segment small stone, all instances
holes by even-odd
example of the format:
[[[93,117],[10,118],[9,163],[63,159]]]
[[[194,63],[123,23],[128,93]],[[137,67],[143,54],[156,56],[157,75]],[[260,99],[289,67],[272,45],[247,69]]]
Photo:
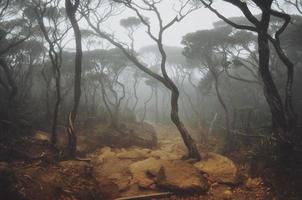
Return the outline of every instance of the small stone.
[[[232,199],[232,195],[233,195],[232,191],[228,190],[225,190],[223,193],[223,199],[226,200],[231,200]]]
[[[208,190],[208,185],[207,181],[199,172],[194,166],[183,161],[177,160],[173,161],[164,161],[162,162],[163,166],[161,169],[156,182],[158,186],[162,188],[167,189],[174,191],[185,192],[203,192]]]
[[[154,158],[150,158],[140,161],[134,163],[129,166],[129,169],[134,178],[140,187],[144,188],[148,188],[153,189],[154,187],[154,180],[149,176],[153,176],[154,178],[158,175],[159,171],[162,166],[162,165],[159,160],[157,160]]]
[[[262,179],[260,178],[248,178],[245,184],[247,188],[251,190],[256,189],[260,187],[261,187],[261,183],[263,183]]]
[[[232,161],[226,157],[215,153],[209,153],[207,158],[194,164],[195,167],[199,170],[204,173],[207,173],[209,176],[209,180],[220,183],[227,183],[236,184],[238,181],[238,172],[237,168],[233,162],[234,161]]]

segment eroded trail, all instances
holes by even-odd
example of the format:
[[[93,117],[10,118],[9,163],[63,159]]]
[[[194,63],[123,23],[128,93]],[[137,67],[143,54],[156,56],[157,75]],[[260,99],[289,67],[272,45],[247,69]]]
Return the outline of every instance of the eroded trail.
[[[186,154],[186,149],[174,126],[156,126],[157,144],[151,148],[145,147],[154,143],[154,134],[151,138],[148,134],[153,133],[149,126],[147,135],[140,136],[139,131],[144,129],[134,129],[135,125],[129,125],[121,132],[111,132],[103,126],[90,127],[89,132],[79,136],[78,153],[89,152],[86,156],[90,162],[76,160],[54,163],[47,157],[29,162],[22,160],[12,162],[9,167],[4,164],[0,166],[1,175],[6,175],[11,188],[9,188],[12,194],[19,194],[18,199],[24,199],[67,200],[72,199],[81,200],[100,199],[104,200],[169,192],[169,197],[161,198],[153,198],[149,197],[146,199],[195,199],[222,200],[226,199],[245,200],[264,200],[273,199],[269,188],[264,186],[262,179],[258,177],[250,178],[238,163],[234,163],[231,159],[214,152],[207,152],[203,146],[198,145],[205,158],[198,162],[183,159]],[[98,147],[98,139],[103,137],[101,131],[105,131],[107,138],[111,133],[116,139],[125,136],[125,141],[129,142],[133,134],[138,136],[133,142],[144,147],[132,145],[122,148],[122,138],[118,141],[118,145],[107,146],[103,144]],[[45,140],[49,140],[47,135],[39,132],[24,149],[30,151],[25,153],[30,154],[31,149],[37,156],[46,151]],[[197,132],[192,131],[194,137],[198,139]],[[110,138],[110,142],[115,140]]]
[[[258,178],[251,179],[242,175],[235,163],[226,157],[215,153],[205,152],[205,158],[199,162],[195,162],[192,160],[185,160],[181,159],[186,155],[186,149],[181,139],[178,135],[177,130],[172,127],[157,127],[156,130],[158,137],[158,147],[152,149],[136,147],[126,148],[116,148],[104,147],[90,154],[94,171],[95,178],[100,182],[101,187],[101,191],[105,198],[112,199],[120,197],[127,197],[156,194],[162,192],[170,192],[178,195],[172,195],[169,199],[176,199],[183,195],[190,199],[268,199],[270,195],[269,189],[264,187],[262,180]]]

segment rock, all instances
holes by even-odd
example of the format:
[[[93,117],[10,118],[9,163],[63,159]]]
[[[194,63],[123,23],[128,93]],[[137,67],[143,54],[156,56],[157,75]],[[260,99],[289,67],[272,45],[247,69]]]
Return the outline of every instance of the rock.
[[[226,200],[231,200],[233,195],[232,191],[230,190],[225,190],[223,193],[223,199]]]
[[[261,178],[248,178],[245,184],[246,186],[249,190],[253,190],[258,188],[262,186],[260,185],[264,183],[263,182]]]
[[[94,175],[96,179],[100,182],[102,182],[104,178],[105,179],[110,181],[116,185],[118,191],[123,191],[127,189],[130,186],[131,182],[131,178],[132,178],[128,172],[128,166],[132,164],[133,162],[132,160],[126,159],[121,160],[115,157],[111,157],[104,160],[106,161],[101,164],[97,165],[95,165],[94,170]]]
[[[210,196],[211,196],[215,199],[227,200],[231,200],[233,195],[233,194],[230,187],[224,184],[221,184],[215,183],[211,185],[211,188],[209,192]]]
[[[215,182],[222,183],[236,184],[238,181],[238,172],[237,168],[233,162],[229,159],[228,158],[218,154],[213,153],[209,153],[208,157],[207,157],[203,160],[196,163],[194,165],[197,169],[204,173],[208,173],[209,179]]]
[[[142,123],[127,123],[129,124],[125,124],[121,127],[117,128],[110,128],[110,127],[100,133],[100,136],[99,141],[104,145],[121,148],[124,147],[130,147],[135,146],[147,148],[152,148],[157,146],[157,140],[156,133],[152,125],[150,125],[146,123],[140,124]]]
[[[169,152],[164,149],[158,149],[160,150],[155,150],[150,153],[150,154],[152,157],[164,160],[174,160],[181,159],[185,154],[185,152],[183,151],[179,151],[176,149],[175,148],[175,152]]]
[[[84,177],[91,177],[92,175],[92,167],[89,163],[84,161],[69,160],[67,161],[63,161],[58,164],[58,165],[64,173],[69,174],[76,175]]]
[[[18,181],[21,185],[18,184],[18,188],[27,199],[41,199],[45,200],[62,199],[74,199],[71,195],[76,194],[76,199],[81,200],[91,199],[95,199],[95,197],[101,197],[99,187],[97,182],[87,169],[88,163],[81,161],[64,161],[54,165],[49,165],[46,170],[41,170],[41,167],[32,165],[31,167],[25,166],[15,168]],[[21,181],[26,177],[26,181]],[[3,199],[9,199],[8,197]]]
[[[119,152],[121,153],[117,153],[116,156],[121,159],[144,159],[148,157],[149,157],[150,150],[146,149],[143,149],[135,148],[130,150]]]
[[[141,187],[137,184],[132,184],[128,189],[127,191],[121,193],[120,196],[123,197],[131,197],[136,196],[152,194],[157,193],[159,192],[156,190],[145,189],[141,189]]]
[[[160,161],[153,158],[150,158],[140,161],[134,163],[129,166],[129,169],[133,177],[140,187],[145,188],[155,189],[155,183],[154,178],[158,175],[160,168],[161,170],[162,165]]]
[[[119,189],[117,185],[113,182],[105,178],[103,178],[99,183],[99,188],[102,195],[103,199],[116,199],[114,198],[118,197],[119,193]]]
[[[35,139],[43,141],[46,141],[50,142],[50,134],[46,132],[42,131],[37,131],[34,136]]]
[[[118,186],[118,191],[121,192],[125,191],[129,189],[130,185],[132,185],[132,177],[127,174],[123,172],[119,173],[114,173],[107,176],[108,179],[112,181],[112,182]]]
[[[110,147],[105,147],[101,149],[100,152],[97,153],[101,155],[97,156],[97,158],[93,160],[94,164],[97,165],[104,163],[106,160],[116,157],[116,153],[112,151]]]
[[[194,166],[187,163],[183,161],[177,160],[173,161],[162,161],[162,166],[159,173],[157,177],[156,184],[160,187],[164,189],[167,189],[178,192],[203,192],[207,190],[208,189],[208,185],[207,181]]]

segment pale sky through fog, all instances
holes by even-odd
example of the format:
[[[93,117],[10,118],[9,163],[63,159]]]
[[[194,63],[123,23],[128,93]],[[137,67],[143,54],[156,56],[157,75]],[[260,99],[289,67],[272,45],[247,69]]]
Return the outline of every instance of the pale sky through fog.
[[[170,46],[181,46],[182,37],[188,33],[193,32],[204,29],[210,29],[213,27],[212,23],[220,20],[216,15],[206,8],[202,7],[186,16],[180,23],[176,23],[165,32],[163,40],[164,44]],[[102,30],[110,34],[114,34],[115,37],[121,42],[130,44],[127,36],[127,32],[120,24],[120,20],[127,17],[132,16],[137,16],[134,12],[127,8],[126,7],[125,11],[118,15],[111,18],[105,23],[101,25]],[[163,19],[164,23],[165,24],[176,16],[177,13],[173,9],[173,3],[180,2],[177,0],[162,0],[162,3],[158,7]],[[213,5],[213,7],[226,17],[242,16],[242,12],[234,6],[219,0],[217,0]],[[143,24],[141,28],[136,31],[134,35],[135,37],[135,43],[134,45],[136,50],[139,50],[141,47],[155,44],[146,33],[146,28]],[[156,18],[155,15],[151,16],[144,12],[143,15],[148,17],[151,22],[151,28],[155,34],[154,27],[158,27],[156,23],[154,23]],[[95,43],[89,48],[104,48],[104,47],[109,45],[102,43],[102,47],[101,47],[99,43]],[[253,13],[261,13],[252,5],[248,5]],[[73,43],[69,43],[68,46],[70,50],[74,48]],[[82,24],[86,24],[85,20],[80,23]],[[83,47],[86,51],[85,45]],[[286,11],[288,9],[285,7]]]
[[[181,46],[181,41],[183,36],[188,33],[203,29],[208,29],[213,28],[212,23],[219,20],[218,17],[206,8],[201,8],[187,15],[181,22],[175,24],[171,27],[165,32],[163,41],[165,45],[174,46]],[[136,16],[135,13],[126,9],[122,14],[118,16],[113,18],[104,26],[108,33],[113,33],[119,40],[124,42],[127,41],[126,33],[125,29],[120,26],[119,21],[122,18],[126,18],[130,16]],[[146,29],[143,25],[135,34],[135,49],[140,49],[141,47],[150,45],[154,44],[154,40],[153,42],[145,32]],[[213,5],[217,8],[224,16],[229,17],[239,16],[243,14],[236,7],[232,6],[227,3],[220,2]],[[173,9],[171,5],[172,0],[163,0],[163,3],[159,8],[161,14],[164,19],[164,24],[165,24],[174,17],[176,16],[176,12]],[[154,27],[154,21],[155,17],[148,16],[151,22],[151,26]],[[177,0],[174,1],[177,2]]]

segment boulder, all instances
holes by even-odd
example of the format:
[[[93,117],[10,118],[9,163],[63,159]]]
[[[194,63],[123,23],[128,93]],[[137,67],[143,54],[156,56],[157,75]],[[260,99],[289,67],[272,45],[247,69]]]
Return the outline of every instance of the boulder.
[[[116,154],[117,157],[121,159],[136,159],[140,160],[145,159],[148,157],[149,157],[150,150],[148,149],[132,148],[134,149],[125,150],[120,152]]]
[[[158,187],[165,189],[171,190],[177,192],[204,192],[208,190],[208,185],[207,181],[194,166],[190,164],[180,160],[176,160],[174,161],[162,161],[162,166],[157,176],[157,178],[156,183]]]
[[[141,188],[145,188],[154,189],[155,187],[155,182],[154,180],[157,176],[162,166],[161,162],[160,161],[155,159],[156,158],[150,158],[140,161],[134,163],[129,166],[129,170],[131,173],[134,179],[134,181],[138,183],[138,184]]]
[[[213,184],[212,184],[209,192],[209,196],[213,197],[213,199],[230,200],[232,199],[233,195],[233,193],[231,189],[228,185],[215,183]]]
[[[185,151],[182,151],[177,149],[176,148],[174,152],[170,151],[166,151],[166,149],[162,148],[164,149],[160,149],[152,151],[150,154],[152,157],[164,160],[175,160],[180,159],[185,155],[186,155]]]
[[[112,151],[113,150],[109,147],[105,147],[101,149],[102,150],[96,152],[95,155],[98,155],[93,157],[95,157],[93,160],[93,164],[95,165],[99,165],[103,163],[107,160],[111,160],[109,159],[116,157],[116,153]]]
[[[117,185],[113,182],[105,178],[104,178],[100,181],[99,182],[99,188],[101,192],[103,200],[109,200],[117,198],[119,195],[119,189]]]
[[[109,181],[113,184],[117,186],[117,190],[119,191],[123,191],[127,189],[130,186],[131,182],[131,178],[132,178],[128,172],[128,166],[132,164],[133,162],[132,160],[126,159],[121,160],[115,157],[107,157],[104,161],[103,163],[94,166],[94,175],[95,177],[100,183],[105,179]]]
[[[128,124],[123,124],[121,127],[117,128],[112,128],[110,127],[100,133],[100,136],[99,141],[104,145],[121,148],[124,147],[128,147],[137,146],[147,148],[152,148],[157,146],[157,140],[156,133],[152,125],[146,123],[140,124],[142,123],[130,123]]]
[[[233,162],[229,159],[228,158],[218,154],[214,153],[209,153],[207,157],[203,160],[198,162],[194,164],[195,167],[203,173],[206,173],[209,177],[209,179],[215,182],[222,183],[236,184],[238,181],[238,172],[237,168]]]

